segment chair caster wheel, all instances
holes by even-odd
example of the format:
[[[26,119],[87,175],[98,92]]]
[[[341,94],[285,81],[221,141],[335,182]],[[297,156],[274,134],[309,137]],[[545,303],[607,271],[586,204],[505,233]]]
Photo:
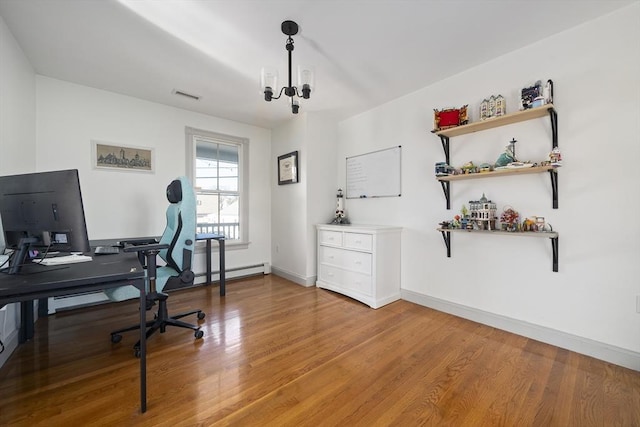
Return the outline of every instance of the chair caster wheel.
[[[200,339],[204,336],[204,332],[201,330],[196,330],[194,334],[194,335],[196,339]]]
[[[111,337],[111,342],[115,344],[115,343],[119,343],[122,339],[122,336],[118,334],[112,334]]]
[[[197,318],[200,320],[201,320],[205,318],[205,314],[204,312],[200,312],[197,314]]]

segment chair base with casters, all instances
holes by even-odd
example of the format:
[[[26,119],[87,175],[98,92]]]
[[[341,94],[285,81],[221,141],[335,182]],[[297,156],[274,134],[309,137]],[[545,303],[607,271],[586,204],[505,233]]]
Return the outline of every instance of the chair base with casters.
[[[195,314],[196,314],[199,321],[205,318],[205,313],[201,310],[195,310],[171,316],[169,316],[167,306],[168,294],[156,290],[156,273],[158,269],[156,265],[156,257],[160,250],[164,249],[169,246],[165,244],[156,244],[154,245],[128,246],[124,248],[124,252],[137,252],[144,255],[146,263],[145,264],[147,271],[147,279],[150,285],[150,290],[147,296],[146,307],[139,308],[148,310],[158,301],[158,310],[154,317],[154,320],[146,321],[146,337],[147,339],[158,330],[163,334],[166,330],[167,326],[172,326],[194,330],[195,339],[200,339],[204,336],[204,332],[198,326],[184,322],[178,319]],[[122,338],[121,333],[140,329],[140,325],[137,324],[111,332],[111,339],[112,343],[119,343]],[[140,340],[134,346],[134,356],[140,357]],[[191,281],[194,276],[191,274]]]
[[[204,336],[204,332],[199,328],[201,327],[178,320],[184,317],[196,314],[199,321],[205,319],[205,313],[201,310],[194,310],[171,316],[168,315],[167,302],[168,295],[165,293],[157,292],[153,295],[148,295],[148,301],[158,301],[158,312],[155,314],[154,319],[146,322],[146,340],[158,330],[163,334],[166,330],[166,326],[172,326],[194,330],[194,335],[197,340]],[[119,343],[122,338],[121,333],[140,329],[140,325],[138,324],[111,332],[111,339],[112,343]],[[140,340],[134,346],[134,356],[140,357]]]

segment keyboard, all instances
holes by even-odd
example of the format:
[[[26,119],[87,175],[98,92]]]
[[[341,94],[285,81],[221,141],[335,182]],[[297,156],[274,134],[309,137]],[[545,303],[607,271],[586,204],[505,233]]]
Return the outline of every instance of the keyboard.
[[[119,249],[118,247],[108,246],[97,246],[94,251],[95,255],[119,254]]]
[[[58,265],[62,265],[83,262],[92,261],[92,257],[88,256],[80,255],[70,255],[66,256],[60,256],[42,259],[34,259],[33,262],[39,264],[47,266]]]

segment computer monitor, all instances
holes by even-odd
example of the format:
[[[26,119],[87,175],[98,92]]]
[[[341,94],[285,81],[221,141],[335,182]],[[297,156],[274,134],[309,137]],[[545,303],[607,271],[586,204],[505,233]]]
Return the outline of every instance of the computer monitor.
[[[15,250],[9,269],[10,274],[18,273],[22,265],[27,262],[30,248],[46,248],[50,251],[73,252],[91,252],[85,219],[79,180],[78,170],[74,169],[7,176],[0,176],[0,214],[6,247]]]

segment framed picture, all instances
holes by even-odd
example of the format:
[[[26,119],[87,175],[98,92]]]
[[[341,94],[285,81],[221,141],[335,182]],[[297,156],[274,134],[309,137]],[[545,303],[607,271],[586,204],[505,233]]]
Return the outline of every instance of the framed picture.
[[[153,172],[155,167],[154,152],[152,148],[129,146],[99,141],[92,141],[92,160],[94,168],[100,169],[124,171]]]
[[[278,184],[280,185],[296,183],[298,182],[298,150],[290,153],[278,157]]]

